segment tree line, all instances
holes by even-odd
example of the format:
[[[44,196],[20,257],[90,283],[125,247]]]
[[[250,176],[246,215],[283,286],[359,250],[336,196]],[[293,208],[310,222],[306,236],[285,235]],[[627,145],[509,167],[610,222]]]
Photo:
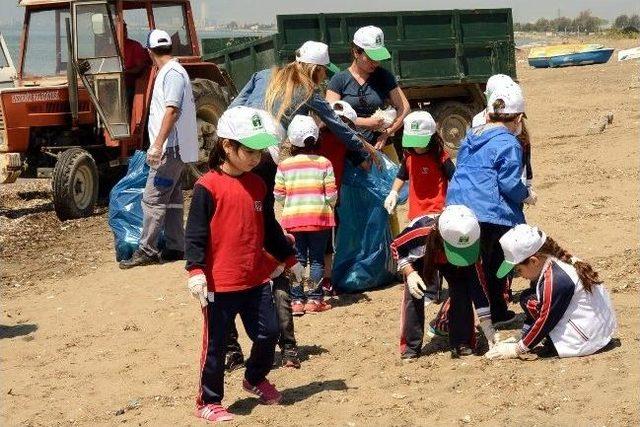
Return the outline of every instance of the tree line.
[[[576,18],[560,17],[553,19],[540,18],[536,21],[531,23],[514,23],[514,31],[558,32],[587,32],[587,33],[600,31],[609,21],[593,15],[590,10],[581,11]],[[629,16],[624,14],[615,18],[611,28],[622,31],[635,29],[636,33],[640,28],[640,16],[636,14]]]

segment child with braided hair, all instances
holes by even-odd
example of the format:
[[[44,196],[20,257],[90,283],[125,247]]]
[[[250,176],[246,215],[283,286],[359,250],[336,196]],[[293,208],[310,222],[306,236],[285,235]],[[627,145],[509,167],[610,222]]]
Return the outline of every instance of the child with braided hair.
[[[616,328],[616,319],[609,296],[597,273],[590,264],[571,255],[543,232],[532,226],[521,224],[508,231],[499,241],[506,257],[497,274],[501,278],[514,269],[517,275],[535,282],[535,287],[523,293],[520,300],[526,319],[522,332],[522,338],[517,342],[499,342],[486,354],[486,358],[495,359],[516,358],[532,349],[547,336],[560,357],[582,356],[593,354],[607,345],[610,341]]]

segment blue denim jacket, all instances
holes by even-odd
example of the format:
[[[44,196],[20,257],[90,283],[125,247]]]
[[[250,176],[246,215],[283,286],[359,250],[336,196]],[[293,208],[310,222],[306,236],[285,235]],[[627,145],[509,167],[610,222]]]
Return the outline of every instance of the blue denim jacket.
[[[344,143],[348,150],[358,152],[364,159],[368,158],[368,153],[365,149],[362,141],[356,132],[347,126],[335,113],[328,102],[322,97],[318,91],[314,91],[313,95],[305,102],[300,105],[297,109],[286,113],[281,120],[281,124],[286,130],[292,118],[297,114],[304,115],[308,115],[309,111],[313,111],[340,140]],[[271,75],[271,69],[266,69],[253,74],[251,78],[230,105],[230,107],[241,106],[245,106],[262,109],[265,108],[264,104],[266,91]],[[293,105],[299,105],[301,102],[294,100]]]

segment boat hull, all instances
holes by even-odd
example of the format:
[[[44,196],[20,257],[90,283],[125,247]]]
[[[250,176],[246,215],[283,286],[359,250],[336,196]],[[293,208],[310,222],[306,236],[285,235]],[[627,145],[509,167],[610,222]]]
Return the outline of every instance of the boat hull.
[[[564,55],[553,56],[549,58],[549,67],[554,68],[559,67],[583,65],[607,63],[611,57],[614,50],[613,48],[609,49],[601,49],[585,52],[581,52]]]

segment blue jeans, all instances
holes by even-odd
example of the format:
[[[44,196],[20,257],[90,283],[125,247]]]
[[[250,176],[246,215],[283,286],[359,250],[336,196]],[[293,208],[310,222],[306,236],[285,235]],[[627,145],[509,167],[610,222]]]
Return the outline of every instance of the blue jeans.
[[[297,261],[305,267],[309,264],[310,268],[310,282],[311,289],[306,297],[302,283],[292,283],[291,290],[292,300],[305,301],[307,298],[311,300],[323,300],[322,280],[324,275],[324,257],[327,243],[331,234],[331,228],[326,230],[303,232],[292,232],[295,238],[296,254]]]

